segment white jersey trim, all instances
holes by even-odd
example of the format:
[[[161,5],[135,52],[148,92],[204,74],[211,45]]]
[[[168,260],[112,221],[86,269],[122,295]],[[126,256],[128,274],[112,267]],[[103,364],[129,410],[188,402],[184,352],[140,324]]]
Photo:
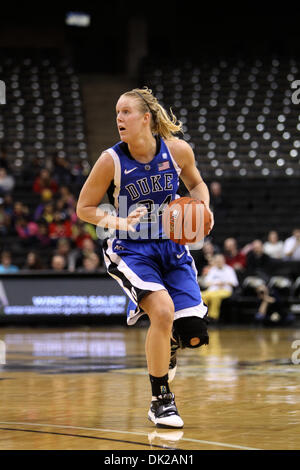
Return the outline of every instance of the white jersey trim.
[[[115,170],[114,171],[114,181],[115,189],[113,195],[115,208],[118,210],[119,206],[118,200],[120,191],[121,181],[121,165],[120,160],[118,155],[113,148],[110,148],[105,151],[107,152],[112,156],[114,163]]]
[[[112,240],[108,238],[107,243],[108,245],[107,254],[114,263],[118,265],[118,270],[129,280],[132,285],[137,287],[142,290],[148,290],[153,291],[166,290],[165,286],[161,284],[157,283],[144,281],[133,271],[129,267],[120,256],[115,253],[112,248]],[[136,300],[130,296],[135,303]],[[110,263],[108,258],[108,267]]]
[[[172,162],[175,169],[179,178],[180,175],[182,170],[178,165],[176,161],[172,155],[172,154],[169,148],[166,143],[165,144],[167,148]]]
[[[187,317],[196,316],[202,318],[206,315],[208,310],[207,305],[206,307],[202,300],[201,303],[198,305],[191,307],[175,311],[174,317],[174,321],[180,318]]]

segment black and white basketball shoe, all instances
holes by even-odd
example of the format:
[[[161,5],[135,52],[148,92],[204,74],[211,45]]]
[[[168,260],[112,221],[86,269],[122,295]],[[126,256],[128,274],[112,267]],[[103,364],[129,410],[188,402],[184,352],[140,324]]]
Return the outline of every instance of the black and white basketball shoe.
[[[158,428],[182,428],[184,424],[178,412],[175,402],[175,397],[173,393],[166,393],[157,397],[157,400],[152,400],[148,414],[148,419],[154,423]]]

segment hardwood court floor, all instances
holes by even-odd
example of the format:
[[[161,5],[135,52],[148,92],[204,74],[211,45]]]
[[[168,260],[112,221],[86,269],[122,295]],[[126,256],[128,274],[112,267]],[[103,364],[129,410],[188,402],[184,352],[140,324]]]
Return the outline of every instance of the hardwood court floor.
[[[299,355],[292,346],[294,341],[300,339],[300,332],[296,329],[271,329],[231,328],[210,330],[210,345],[200,349],[180,351],[178,372],[172,386],[180,413],[186,425],[183,430],[157,430],[147,419],[150,391],[144,353],[145,328],[125,327],[114,328],[72,328],[48,329],[0,328],[0,339],[6,344],[6,364],[0,367],[0,449],[103,449],[107,450],[204,449],[210,450],[243,449],[300,449],[300,395],[299,364],[293,364],[292,355],[300,360],[300,341],[298,345]]]

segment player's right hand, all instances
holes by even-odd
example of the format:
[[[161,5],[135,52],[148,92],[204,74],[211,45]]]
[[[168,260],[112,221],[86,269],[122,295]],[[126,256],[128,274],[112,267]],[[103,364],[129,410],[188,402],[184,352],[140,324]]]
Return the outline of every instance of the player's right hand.
[[[119,221],[119,230],[123,230],[132,232],[136,232],[136,230],[134,226],[137,225],[142,217],[147,214],[148,211],[146,207],[142,206],[139,206],[139,207],[130,213],[127,218],[120,218]]]

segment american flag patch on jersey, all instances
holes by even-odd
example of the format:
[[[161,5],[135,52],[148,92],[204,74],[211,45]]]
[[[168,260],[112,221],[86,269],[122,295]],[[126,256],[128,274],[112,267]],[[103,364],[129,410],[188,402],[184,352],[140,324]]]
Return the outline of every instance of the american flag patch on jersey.
[[[158,166],[158,170],[161,171],[171,168],[170,167],[169,161],[167,161],[165,162],[159,163]]]

